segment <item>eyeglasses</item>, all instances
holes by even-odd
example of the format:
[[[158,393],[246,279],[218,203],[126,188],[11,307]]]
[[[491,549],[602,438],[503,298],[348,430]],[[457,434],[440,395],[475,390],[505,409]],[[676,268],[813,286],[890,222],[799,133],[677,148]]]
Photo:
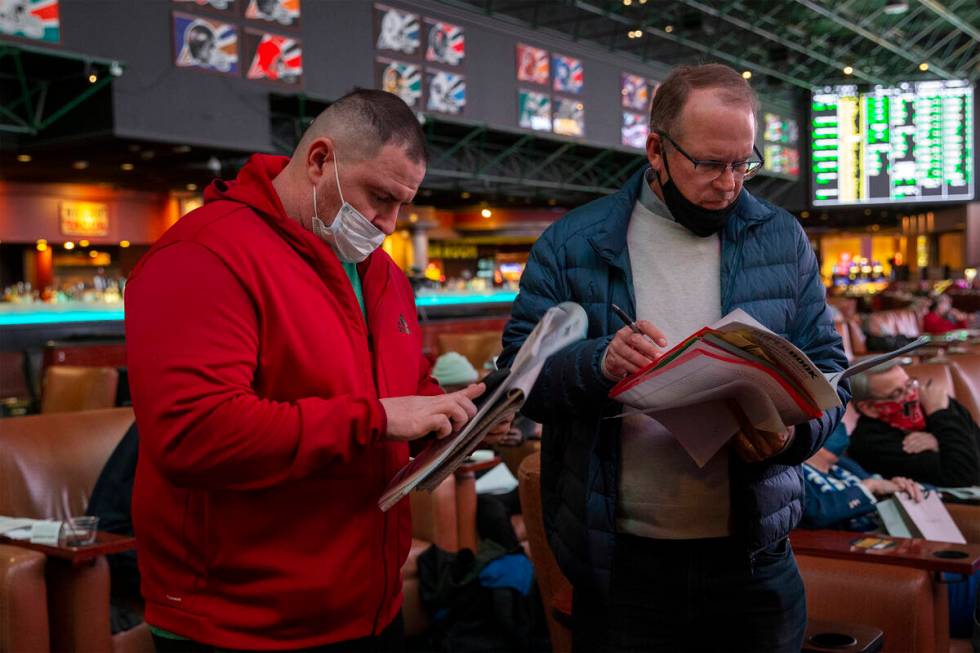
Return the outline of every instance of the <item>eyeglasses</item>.
[[[748,179],[755,175],[764,164],[764,159],[757,147],[753,145],[753,150],[758,158],[741,161],[727,162],[712,160],[702,160],[696,159],[689,154],[672,138],[665,131],[658,131],[657,133],[668,140],[677,151],[692,163],[696,174],[705,178],[713,180],[721,176],[730,167],[735,178]]]
[[[875,399],[885,401],[898,401],[909,394],[913,390],[917,390],[920,384],[918,380],[910,377],[902,387],[895,390],[885,397],[874,397]]]

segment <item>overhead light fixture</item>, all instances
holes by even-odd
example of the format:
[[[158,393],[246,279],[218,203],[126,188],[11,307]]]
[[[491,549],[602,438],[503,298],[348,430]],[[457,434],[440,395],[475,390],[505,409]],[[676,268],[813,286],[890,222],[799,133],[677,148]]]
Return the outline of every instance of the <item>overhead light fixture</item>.
[[[72,250],[75,246],[74,242],[70,241],[68,241],[64,243],[64,249],[68,250]]]
[[[843,73],[846,75],[851,75],[854,71],[853,67],[849,65],[848,65],[843,68]]]
[[[190,183],[185,186],[186,190],[191,191],[196,191],[198,188],[197,184],[191,183]]]
[[[123,68],[121,64],[116,61],[110,62],[109,71],[110,75],[114,77],[120,77],[123,73]]]
[[[48,249],[48,245],[46,239],[38,239],[36,242],[36,250],[39,252],[43,252]]]
[[[31,155],[25,154],[19,154],[16,158],[18,162],[26,163],[31,161],[32,159]]]
[[[134,165],[131,163],[124,163],[120,165],[121,170],[126,171],[131,171],[134,169]]]
[[[810,212],[805,210],[800,213],[800,217],[804,219],[809,218],[810,216]]]
[[[632,4],[632,0],[622,0],[623,5],[626,6],[631,6]]]
[[[119,244],[120,249],[121,248],[127,248],[131,245],[130,241],[126,240],[121,240]]]
[[[882,11],[886,14],[894,16],[903,14],[907,12],[909,8],[908,2],[898,1],[888,1]]]
[[[923,62],[919,64],[919,70],[922,72],[927,72],[929,69],[929,65],[927,62]]]
[[[635,39],[640,38],[644,35],[643,34],[642,30],[638,29],[634,30],[632,30],[628,32],[628,37],[631,39]]]
[[[180,145],[173,147],[173,153],[186,153],[191,151],[191,147],[187,145]]]
[[[89,162],[84,160],[78,160],[80,161],[75,161],[72,165],[73,168],[77,170],[86,170],[89,166]]]
[[[88,80],[90,84],[94,84],[98,79],[97,74],[93,72],[88,75]]]
[[[94,259],[95,257],[96,259],[99,255],[99,251],[93,249],[89,251],[89,257]]]
[[[492,216],[492,212],[489,208],[485,208],[481,210],[481,216],[486,219],[490,218]]]
[[[79,246],[84,248],[89,246],[90,244],[91,243],[87,240],[83,239],[78,242]]]
[[[463,191],[460,196],[463,200],[468,199],[471,197],[471,193],[467,191]]]
[[[664,29],[665,32],[667,33],[671,33],[675,30],[674,29],[673,25],[667,25]]]
[[[745,80],[751,79],[753,73],[749,70],[744,70],[741,75]]]

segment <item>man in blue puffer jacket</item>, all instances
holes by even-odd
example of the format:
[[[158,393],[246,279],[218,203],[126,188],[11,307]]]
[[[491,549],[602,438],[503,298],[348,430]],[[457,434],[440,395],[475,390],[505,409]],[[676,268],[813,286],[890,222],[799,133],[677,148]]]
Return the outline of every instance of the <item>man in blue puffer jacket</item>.
[[[803,488],[799,465],[815,453],[841,417],[840,407],[782,434],[743,429],[705,467],[697,467],[660,423],[640,414],[617,419],[623,408],[606,397],[611,387],[690,333],[738,307],[802,349],[824,371],[842,370],[847,364],[827,307],[814,254],[802,228],[790,214],[750,195],[741,185],[762,163],[754,144],[756,100],[748,84],[731,68],[716,64],[676,69],[659,88],[653,102],[647,151],[650,167],[636,174],[621,191],[575,210],[547,230],[533,248],[505,335],[500,365],[508,365],[544,310],[562,301],[580,302],[589,315],[589,337],[550,357],[523,409],[528,417],[543,423],[542,502],[549,542],[565,575],[574,584],[574,646],[577,651],[663,650],[800,651],[806,620],[804,588],[786,537],[802,516]],[[633,334],[612,312],[613,303],[636,315],[643,334]],[[846,386],[838,391],[843,405],[850,398]]]

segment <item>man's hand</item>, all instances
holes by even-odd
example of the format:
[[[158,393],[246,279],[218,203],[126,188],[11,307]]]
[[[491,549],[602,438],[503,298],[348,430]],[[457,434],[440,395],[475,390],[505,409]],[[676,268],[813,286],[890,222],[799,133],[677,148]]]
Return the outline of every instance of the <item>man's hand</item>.
[[[923,500],[924,496],[921,486],[913,480],[903,477],[894,477],[891,479],[882,479],[868,478],[861,481],[862,485],[876,496],[887,496],[892,495],[898,492],[905,492],[913,501],[918,502]]]
[[[604,355],[602,366],[602,371],[606,378],[612,381],[617,381],[638,371],[660,356],[663,347],[667,346],[667,341],[664,335],[658,328],[648,321],[642,319],[636,323],[642,334],[634,333],[630,327],[626,326],[617,331],[613,339],[609,344]]]
[[[740,424],[740,431],[734,436],[733,441],[736,453],[743,461],[753,463],[762,461],[777,455],[788,447],[795,433],[795,427],[790,426],[787,431],[780,433],[765,431],[754,428],[736,401],[730,400],[728,404],[730,409]]]
[[[916,454],[927,451],[939,452],[939,444],[937,439],[931,433],[920,431],[914,431],[905,436],[902,445],[903,451],[907,454]]]
[[[949,404],[949,398],[944,389],[939,383],[927,383],[921,385],[919,389],[919,400],[926,415],[930,415],[936,411],[948,408]]]
[[[519,429],[513,427],[515,413],[510,413],[494,425],[487,433],[482,443],[487,446],[516,446],[522,442],[523,436]]]
[[[433,431],[440,439],[460,430],[477,412],[472,400],[481,395],[486,388],[481,382],[456,392],[434,396],[413,396],[386,398],[380,400],[387,416],[387,428],[386,437],[393,440],[408,441],[420,438]]]

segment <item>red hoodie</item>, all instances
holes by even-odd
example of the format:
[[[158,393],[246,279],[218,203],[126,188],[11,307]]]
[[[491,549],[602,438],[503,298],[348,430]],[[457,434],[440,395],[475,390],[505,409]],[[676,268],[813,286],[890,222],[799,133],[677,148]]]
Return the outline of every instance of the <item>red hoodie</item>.
[[[309,647],[381,633],[401,607],[400,569],[411,545],[411,527],[408,501],[383,514],[375,505],[390,478],[408,459],[408,445],[384,440],[387,419],[378,398],[440,392],[423,357],[413,294],[406,277],[380,249],[359,266],[367,317],[366,323],[348,278],[331,248],[286,214],[271,183],[288,159],[256,154],[233,182],[215,181],[205,192],[206,205],[179,220],[140,261],[126,287],[126,321],[129,379],[142,444],[132,504],[148,624],[225,649],[260,649]]]

